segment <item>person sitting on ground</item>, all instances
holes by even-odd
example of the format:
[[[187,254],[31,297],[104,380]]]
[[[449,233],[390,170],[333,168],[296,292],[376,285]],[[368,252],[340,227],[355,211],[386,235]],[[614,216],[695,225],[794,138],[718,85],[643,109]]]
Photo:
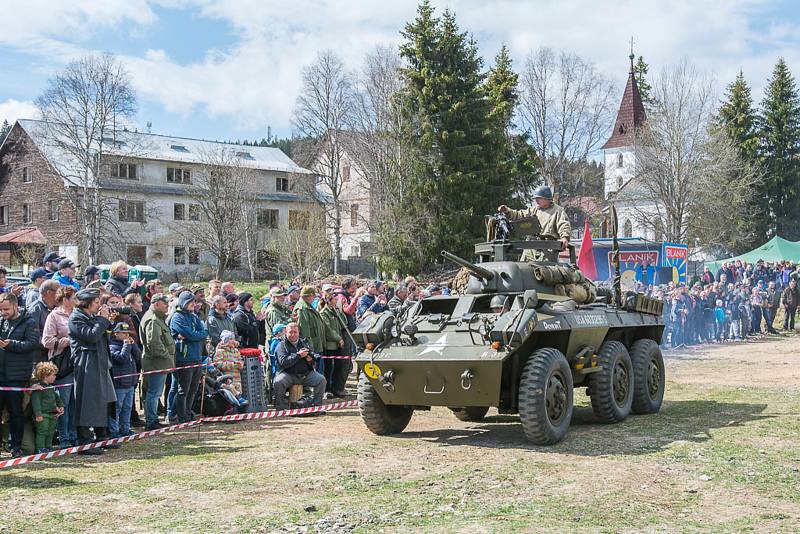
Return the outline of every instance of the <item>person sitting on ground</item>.
[[[112,437],[121,437],[132,435],[130,421],[131,411],[133,407],[136,386],[139,378],[138,369],[141,365],[142,353],[133,336],[133,328],[128,322],[117,322],[113,329],[113,333],[109,342],[116,399],[116,412],[115,417],[109,417],[108,427]]]
[[[75,272],[75,263],[68,258],[60,260],[58,267],[59,271],[54,274],[52,279],[56,281],[60,284],[74,287],[77,291],[81,289],[80,284],[74,280]]]
[[[129,285],[128,281],[129,275],[128,265],[125,261],[119,260],[111,264],[109,271],[110,275],[105,285],[105,290],[122,297],[128,296],[127,294],[138,291],[138,288],[144,284],[144,280],[133,280]]]
[[[276,352],[277,373],[274,382],[275,405],[277,409],[289,409],[286,393],[291,386],[298,385],[313,388],[313,394],[312,401],[315,406],[321,404],[325,389],[325,377],[315,370],[316,361],[319,357],[307,340],[300,337],[300,326],[293,322],[286,325],[286,338],[277,345]]]
[[[38,362],[35,368],[31,380],[31,386],[38,385],[41,389],[34,389],[31,393],[31,408],[33,413],[35,432],[35,449],[37,454],[51,452],[58,418],[64,413],[63,402],[52,386],[56,379],[58,368],[51,362]]]
[[[220,334],[220,340],[216,347],[213,360],[214,365],[223,373],[231,376],[233,384],[233,388],[238,391],[237,400],[241,395],[241,370],[244,366],[244,361],[238,348],[239,344],[236,339],[236,335],[232,331],[226,330]]]
[[[33,305],[39,297],[39,288],[47,279],[47,272],[42,268],[37,268],[31,272],[29,276],[31,283],[26,290],[24,302],[24,306],[22,305],[22,301],[20,301],[21,306],[27,309],[29,307]]]
[[[248,405],[249,401],[242,396],[241,385],[236,383],[231,375],[225,374],[216,379],[216,390],[231,404],[231,408],[223,415],[229,415],[235,412],[238,407],[243,407]]]

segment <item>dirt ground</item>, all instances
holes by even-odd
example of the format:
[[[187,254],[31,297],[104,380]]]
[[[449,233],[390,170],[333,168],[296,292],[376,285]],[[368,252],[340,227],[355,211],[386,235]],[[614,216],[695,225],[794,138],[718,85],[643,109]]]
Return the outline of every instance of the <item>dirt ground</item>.
[[[490,415],[483,423],[462,423],[445,409],[416,413],[406,432],[396,437],[377,437],[366,431],[356,411],[333,412],[321,417],[203,426],[201,430],[161,436],[127,445],[100,458],[68,457],[0,471],[0,532],[193,532],[565,532],[800,531],[800,337],[771,337],[749,342],[667,352],[667,394],[660,414],[633,417],[617,425],[596,424],[583,390],[576,391],[576,412],[566,441],[552,447],[535,447],[524,441],[517,416]]]

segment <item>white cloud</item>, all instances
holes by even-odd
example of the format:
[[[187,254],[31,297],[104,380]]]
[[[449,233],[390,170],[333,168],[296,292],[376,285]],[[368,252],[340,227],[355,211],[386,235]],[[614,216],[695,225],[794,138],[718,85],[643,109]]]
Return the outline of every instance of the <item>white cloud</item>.
[[[26,118],[38,118],[38,110],[32,101],[22,101],[10,99],[0,103],[0,123],[1,125],[3,120],[7,120],[12,125],[17,119]]]
[[[649,60],[653,79],[661,68],[687,57],[696,65],[715,74],[720,90],[742,68],[753,87],[756,101],[777,57],[782,54],[800,77],[800,30],[796,13],[787,14],[767,0],[671,0],[619,0],[614,2],[494,0],[434,0],[439,12],[447,6],[454,10],[461,28],[474,34],[483,55],[490,61],[503,42],[508,45],[519,69],[528,51],[542,45],[573,51],[594,61],[600,70],[621,83],[626,76],[630,37],[635,37],[635,52]],[[141,99],[159,102],[167,111],[185,116],[201,113],[209,117],[228,119],[241,130],[269,124],[283,129],[289,126],[303,66],[312,62],[317,52],[329,48],[339,54],[351,68],[359,68],[364,53],[377,44],[398,44],[403,26],[415,16],[417,0],[399,2],[302,0],[292,3],[250,0],[160,0],[161,6],[194,8],[198,15],[231,27],[238,40],[226,50],[207,50],[204,59],[182,63],[170,57],[170,50],[150,50],[142,56],[124,56]],[[156,16],[145,0],[78,1],[57,3],[33,0],[0,22],[0,44],[29,40],[42,50],[61,50],[68,54],[83,42],[81,36],[92,24],[117,25],[127,21],[142,25],[151,24]],[[187,36],[200,45],[203,37]]]

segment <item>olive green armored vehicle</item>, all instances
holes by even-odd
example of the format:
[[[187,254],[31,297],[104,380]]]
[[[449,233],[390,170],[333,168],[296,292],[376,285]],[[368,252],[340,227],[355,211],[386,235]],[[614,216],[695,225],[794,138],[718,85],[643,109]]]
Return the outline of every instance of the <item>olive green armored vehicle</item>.
[[[502,414],[518,413],[526,439],[538,445],[555,444],[565,437],[572,417],[574,388],[585,387],[597,419],[607,423],[622,422],[630,413],[649,414],[659,411],[665,388],[664,364],[659,346],[663,331],[662,302],[640,295],[622,295],[617,282],[616,291],[598,298],[593,284],[585,279],[575,265],[575,249],[570,247],[570,265],[544,261],[519,261],[523,254],[554,257],[561,246],[560,242],[541,240],[509,240],[505,234],[475,246],[476,264],[442,251],[443,256],[469,270],[469,279],[460,295],[426,297],[396,316],[388,311],[365,318],[352,335],[361,352],[357,355],[359,411],[366,425],[374,434],[385,435],[403,432],[415,410],[428,410],[433,406],[449,407],[461,421],[480,421],[493,406]]]

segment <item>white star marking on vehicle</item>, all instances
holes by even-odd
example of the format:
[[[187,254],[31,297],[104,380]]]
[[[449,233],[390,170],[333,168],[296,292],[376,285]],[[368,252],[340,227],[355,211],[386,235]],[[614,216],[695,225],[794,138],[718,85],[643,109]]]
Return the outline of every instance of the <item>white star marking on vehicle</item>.
[[[418,354],[421,356],[430,352],[435,352],[441,356],[445,347],[446,347],[447,333],[444,334],[444,335],[430,345]]]

